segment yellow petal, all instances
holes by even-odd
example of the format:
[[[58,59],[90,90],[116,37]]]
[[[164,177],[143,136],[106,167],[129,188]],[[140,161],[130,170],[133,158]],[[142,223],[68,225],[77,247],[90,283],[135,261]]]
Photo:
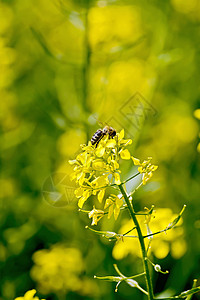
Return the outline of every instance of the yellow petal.
[[[119,208],[123,205],[123,200],[117,197],[116,200],[116,207],[120,207]]]
[[[109,175],[104,175],[100,176],[96,178],[92,181],[92,185],[98,188],[98,187],[100,188],[107,185],[109,183],[108,176]]]
[[[78,202],[78,206],[81,208],[82,208],[84,204],[87,199],[86,199],[83,197],[81,197]]]
[[[27,291],[24,296],[24,299],[27,300],[32,300],[34,295],[35,295],[36,291],[37,290],[34,289]]]
[[[109,148],[114,148],[116,145],[116,141],[113,139],[109,139],[107,143],[106,142],[106,147]]]
[[[107,159],[107,163],[110,164],[111,160],[111,156],[110,155]]]
[[[114,207],[112,204],[109,208],[108,217],[109,220],[110,218],[111,217],[113,213]]]
[[[100,190],[100,192],[98,194],[98,201],[101,203],[104,197],[105,193],[105,189],[104,189]]]
[[[92,218],[94,216],[95,212],[95,208],[93,208],[93,210],[88,213],[89,218]]]
[[[120,208],[116,207],[115,206],[114,213],[114,218],[116,221],[118,217],[120,212]]]
[[[143,167],[138,167],[138,171],[141,173],[143,173]]]
[[[94,158],[92,157],[88,157],[88,158],[86,162],[86,168],[89,168],[91,163],[92,162]]]
[[[141,165],[140,160],[136,158],[135,159],[132,155],[131,159],[132,158],[134,165]]]
[[[84,164],[86,157],[86,153],[84,152],[82,153],[81,153],[78,155],[76,159],[82,163],[83,164]]]
[[[92,221],[91,225],[94,226],[92,225],[97,225],[98,221],[98,217],[96,216],[94,216],[92,220]]]
[[[71,165],[72,165],[74,164],[78,162],[75,160],[70,160],[67,162]]]
[[[122,139],[120,142],[121,145],[122,143],[124,147],[125,146],[132,144],[132,140],[130,139],[124,140],[126,139]]]
[[[157,170],[158,166],[154,165],[153,166],[152,172],[153,171]]]
[[[84,182],[85,178],[85,173],[82,172],[82,173],[79,179],[79,183],[81,186]]]
[[[77,175],[74,171],[71,175],[70,173],[70,180],[72,181],[77,178]]]
[[[105,204],[104,209],[108,208],[109,206],[113,204],[113,201],[109,198],[107,199],[106,200]]]
[[[122,129],[119,134],[118,137],[119,141],[120,140],[124,138],[124,129]]]
[[[115,184],[120,185],[121,184],[120,175],[118,173],[114,173],[115,183]]]
[[[111,161],[113,165],[114,169],[118,169],[119,168],[119,164],[114,160],[111,160]]]
[[[92,193],[91,190],[85,190],[83,193],[83,197],[88,198],[91,194]]]
[[[200,120],[200,109],[196,109],[194,112],[194,116],[198,119]]]
[[[83,174],[83,172],[79,172],[78,174],[77,172],[77,180],[79,180]]]
[[[124,159],[129,160],[131,157],[130,153],[127,149],[123,149],[125,150],[120,151],[120,155],[122,159]]]
[[[83,195],[84,189],[80,187],[76,189],[74,193],[78,199],[80,197]]]
[[[79,199],[78,204],[78,205],[81,209],[83,206],[83,205],[88,198],[92,193],[90,190],[87,190],[83,192],[83,196]]]
[[[103,147],[98,148],[95,152],[97,157],[102,157],[103,156],[105,152],[105,148]]]
[[[97,159],[93,161],[92,166],[94,170],[100,171],[104,169],[105,168],[105,164],[101,159]]]

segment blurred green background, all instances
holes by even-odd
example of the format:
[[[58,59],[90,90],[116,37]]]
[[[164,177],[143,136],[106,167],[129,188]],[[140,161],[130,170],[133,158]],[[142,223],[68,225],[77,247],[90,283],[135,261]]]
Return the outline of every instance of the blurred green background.
[[[200,285],[200,162],[198,149],[199,128],[198,111],[193,112],[200,107],[200,43],[200,0],[133,1],[127,0],[92,0],[0,0],[0,140],[1,162],[0,195],[1,199],[0,220],[1,231],[0,248],[0,300],[10,300],[23,295],[29,289],[36,288],[39,296],[49,300],[80,299],[146,299],[140,292],[122,283],[117,294],[114,290],[115,286],[111,283],[94,280],[93,275],[103,276],[116,274],[112,264],[117,262],[121,272],[129,276],[141,271],[141,263],[136,252],[121,253],[120,246],[103,240],[84,228],[89,222],[87,215],[78,212],[73,193],[74,187],[69,178],[71,168],[67,162],[75,157],[79,150],[79,145],[87,142],[99,127],[98,120],[108,123],[118,130],[125,128],[126,136],[132,138],[133,142],[129,149],[135,157],[144,159],[150,155],[159,167],[151,181],[134,196],[137,210],[156,204],[158,218],[166,219],[166,226],[171,220],[172,214],[180,211],[183,204],[187,204],[181,231],[176,231],[167,239],[163,236],[152,245],[152,259],[170,271],[170,275],[152,273],[155,294],[165,290],[173,294],[190,288],[195,277]],[[123,215],[115,226],[114,220],[100,222],[97,228],[118,231],[129,215]],[[132,165],[125,165],[125,178],[136,171]],[[200,299],[197,294],[193,299]]]

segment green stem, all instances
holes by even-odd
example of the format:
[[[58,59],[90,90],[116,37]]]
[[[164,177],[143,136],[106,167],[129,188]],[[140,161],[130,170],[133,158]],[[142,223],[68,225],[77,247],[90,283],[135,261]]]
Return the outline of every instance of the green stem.
[[[126,180],[122,182],[124,183],[121,184],[124,184],[137,176],[141,174],[139,171],[138,173],[137,173]]]
[[[148,298],[149,300],[153,300],[154,299],[152,282],[151,279],[150,274],[147,257],[147,254],[145,246],[144,240],[141,229],[136,216],[133,208],[125,191],[123,187],[123,184],[121,184],[120,183],[119,188],[124,198],[129,210],[131,216],[133,220],[136,227],[137,233],[138,233],[138,237],[140,244],[142,255],[143,265],[145,273],[146,282],[148,294]]]

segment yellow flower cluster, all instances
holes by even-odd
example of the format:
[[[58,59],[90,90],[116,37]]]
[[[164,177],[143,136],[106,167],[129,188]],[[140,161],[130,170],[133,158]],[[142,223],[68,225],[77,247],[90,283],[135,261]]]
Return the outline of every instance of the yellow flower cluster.
[[[77,155],[76,159],[68,162],[74,166],[74,171],[71,176],[71,180],[76,180],[78,187],[75,191],[75,196],[79,199],[78,206],[82,209],[85,202],[91,195],[96,195],[100,204],[103,201],[105,194],[106,187],[120,185],[121,183],[120,172],[121,174],[120,165],[120,159],[127,160],[132,159],[135,165],[139,165],[138,171],[143,174],[143,179],[141,184],[145,184],[152,177],[153,173],[158,167],[150,163],[151,158],[140,163],[140,160],[132,156],[126,147],[132,143],[131,139],[124,140],[124,129],[112,139],[110,139],[108,135],[103,137],[97,146],[93,145],[89,141],[88,145],[81,145],[82,151],[81,153]],[[105,200],[104,209],[109,211],[105,213],[103,209],[96,209],[94,205],[93,208],[88,214],[92,221],[92,225],[97,225],[98,221],[107,213],[109,219],[114,214],[115,221],[120,213],[120,209],[123,205],[123,197],[120,197],[114,194],[112,194]]]
[[[132,157],[132,159],[134,163],[134,165],[139,165],[138,170],[142,175],[143,173],[142,181],[144,186],[148,180],[152,177],[153,173],[153,171],[154,171],[159,167],[155,165],[152,165],[150,162],[152,158],[150,157],[149,156],[147,160],[145,160],[141,163],[139,159]]]
[[[120,212],[120,208],[122,207],[123,203],[123,199],[113,194],[111,194],[108,199],[107,198],[105,204],[104,209],[109,209],[108,214],[108,218],[109,218],[114,214],[115,221],[117,219]]]
[[[97,225],[98,222],[104,215],[105,214],[103,210],[99,210],[94,207],[93,206],[93,210],[88,213],[89,218],[92,218],[92,222],[91,225]]]
[[[84,261],[81,253],[79,249],[66,246],[67,245],[59,243],[54,245],[49,249],[45,249],[39,250],[34,253],[33,257],[34,265],[32,268],[30,273],[33,280],[37,282],[37,290],[43,294],[55,293],[59,299],[65,295],[71,292],[76,293],[82,296],[88,297],[89,296],[96,297],[99,292],[97,284],[94,281],[83,274],[84,270]],[[24,297],[15,299],[16,300],[39,300],[37,297],[33,298],[35,290],[26,293]]]
[[[106,199],[104,209],[107,209],[108,207],[108,219],[114,214],[115,221],[117,219],[120,212],[120,208],[122,207],[123,203],[123,199],[118,197],[117,195],[112,194]],[[104,210],[96,209],[94,205],[92,212],[91,210],[88,214],[89,218],[92,218],[92,222],[91,225],[97,225],[98,222],[105,214]]]
[[[124,130],[122,130],[115,138],[111,139],[106,135],[100,142],[97,147],[92,145],[90,141],[87,145],[82,145],[82,151],[76,158],[76,160],[69,161],[70,164],[74,164],[74,172],[72,175],[72,181],[74,178],[80,187],[74,192],[79,200],[78,204],[81,209],[86,201],[91,195],[96,195],[101,204],[105,194],[105,187],[113,183],[117,185],[121,183],[120,177],[119,160],[120,158],[125,159],[130,159],[130,153],[125,147],[132,143],[132,139],[124,140]]]
[[[31,274],[32,278],[38,282],[38,290],[45,294],[51,292],[55,292],[77,291],[81,289],[82,285],[82,281],[80,275],[84,269],[83,259],[79,250],[75,248],[69,248],[62,244],[56,244],[50,248],[52,249],[46,249],[40,250],[34,253],[33,258],[35,265],[31,268]],[[24,298],[27,300],[30,298]]]
[[[18,297],[14,299],[17,300],[39,300],[39,299],[38,297],[34,297],[35,293],[36,295],[36,290],[34,289],[27,291],[23,297]],[[40,300],[44,300],[46,299],[42,299]]]

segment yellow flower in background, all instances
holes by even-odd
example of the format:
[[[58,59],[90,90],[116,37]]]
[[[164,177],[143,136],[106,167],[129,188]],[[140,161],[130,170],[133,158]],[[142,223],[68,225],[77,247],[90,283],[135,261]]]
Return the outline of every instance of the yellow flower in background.
[[[95,282],[89,278],[83,275],[84,267],[84,260],[81,253],[79,249],[66,246],[65,244],[55,244],[49,249],[43,249],[35,252],[33,255],[34,266],[32,268],[30,273],[32,278],[36,281],[38,285],[37,290],[43,294],[54,293],[60,297],[61,294],[65,295],[69,292],[75,292],[83,296],[94,295],[98,294],[98,288]],[[37,298],[22,298],[16,300],[40,300]]]
[[[199,121],[200,119],[200,109],[196,109],[194,112],[194,117],[198,119]],[[197,146],[197,151],[200,152],[200,141]],[[199,132],[199,136],[200,138],[200,134]]]
[[[200,107],[198,110],[197,108],[194,112],[195,119],[196,117],[199,121],[200,119]]]
[[[89,34],[90,41],[92,48],[97,48],[102,45],[106,41],[107,50],[114,51],[113,47],[119,45],[119,42],[126,43],[127,39],[135,40],[143,33],[141,25],[141,19],[139,11],[136,6],[125,6],[111,5],[113,6],[97,7],[92,7],[89,12],[90,31]],[[104,49],[105,52],[105,46]]]
[[[164,233],[159,234],[153,236],[149,251],[155,255],[158,259],[162,259],[166,257],[169,253],[176,259],[178,259],[184,255],[187,249],[186,243],[183,237],[183,228],[179,226]],[[156,209],[156,217],[149,220],[145,220],[144,216],[138,216],[137,218],[141,226],[142,231],[144,236],[149,234],[149,227],[151,232],[156,232],[165,229],[169,223],[177,217],[177,215],[173,213],[171,209],[166,208]],[[113,249],[113,257],[118,260],[123,258],[130,254],[140,257],[141,255],[141,250],[137,238],[125,237],[124,236],[123,241],[119,240],[115,245]],[[123,234],[129,231],[134,225],[132,220],[125,220],[119,231],[119,233]],[[127,235],[132,236],[136,236],[136,232],[132,231]],[[146,238],[145,242],[147,248],[150,238]]]
[[[27,291],[23,297],[18,297],[14,299],[17,300],[39,300],[39,299],[38,297],[34,297],[35,293],[36,295],[36,290],[34,289]],[[40,300],[44,300],[46,299],[42,299]]]
[[[171,2],[175,10],[186,15],[190,18],[199,20],[200,7],[199,2],[198,0],[183,0],[185,1],[177,0],[171,0]]]
[[[79,145],[85,141],[86,139],[86,135],[84,131],[80,129],[79,130],[73,129],[71,129],[67,131],[60,136],[57,142],[57,147],[59,152],[66,158],[66,156],[68,157],[72,157],[77,151],[79,149]],[[70,148],[69,146],[70,144]]]
[[[74,248],[70,248],[62,244],[57,244],[48,249],[40,250],[34,253],[33,257],[34,265],[31,270],[31,276],[38,284],[38,290],[44,294],[52,292],[56,292],[63,291],[64,293],[67,291],[77,291],[81,288],[82,284],[81,280],[80,275],[84,269],[84,265],[82,257],[80,250]]]

